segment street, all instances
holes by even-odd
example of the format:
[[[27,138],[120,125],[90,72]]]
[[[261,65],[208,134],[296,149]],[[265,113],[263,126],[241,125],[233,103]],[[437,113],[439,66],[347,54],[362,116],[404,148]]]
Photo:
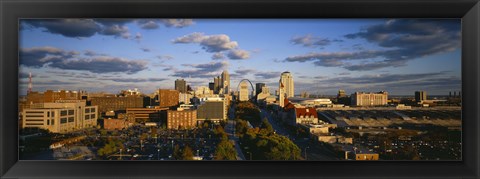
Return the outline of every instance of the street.
[[[319,142],[314,142],[307,138],[295,138],[293,134],[291,134],[288,130],[283,127],[279,120],[274,118],[270,112],[264,109],[260,109],[261,111],[261,115],[262,119],[267,118],[269,123],[270,123],[277,134],[281,135],[286,136],[296,144],[302,151],[302,155],[305,159],[305,152],[307,155],[306,159],[309,160],[324,161],[339,160],[339,159],[335,157],[335,154],[325,148],[321,146]],[[307,150],[306,152],[304,151]]]
[[[234,142],[234,146],[236,150],[237,154],[237,160],[245,160],[245,157],[240,147],[240,144],[238,143],[239,139],[238,138],[235,134],[235,122],[234,111],[234,106],[232,105],[233,106],[229,108],[229,114],[227,122],[225,129],[225,132],[228,134],[229,140]]]

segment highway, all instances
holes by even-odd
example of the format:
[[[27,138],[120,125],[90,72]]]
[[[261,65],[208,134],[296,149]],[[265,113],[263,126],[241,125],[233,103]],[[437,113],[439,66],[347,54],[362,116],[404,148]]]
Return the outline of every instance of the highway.
[[[293,134],[292,134],[280,124],[279,120],[274,117],[270,112],[264,109],[261,109],[261,115],[262,119],[266,117],[273,128],[277,134],[281,135],[286,136],[296,144],[301,150],[301,154],[305,159],[305,152],[307,155],[307,160],[325,161],[338,160],[340,160],[334,156],[336,155],[330,151],[326,150],[321,144],[317,142],[313,142],[307,138],[295,138]],[[307,152],[304,151],[307,150]]]

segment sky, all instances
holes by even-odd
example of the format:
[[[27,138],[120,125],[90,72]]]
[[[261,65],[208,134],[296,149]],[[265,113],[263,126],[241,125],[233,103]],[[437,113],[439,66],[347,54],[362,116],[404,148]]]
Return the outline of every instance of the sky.
[[[392,95],[413,95],[414,91],[425,90],[428,95],[447,95],[451,91],[461,91],[461,19],[455,19],[21,19],[20,23],[19,52],[19,95],[25,95],[28,89],[29,73],[32,74],[33,91],[58,90],[85,90],[89,92],[105,92],[116,93],[122,90],[137,88],[145,94],[153,93],[157,89],[173,89],[175,79],[184,79],[194,88],[207,85],[225,69],[230,73],[232,90],[236,90],[240,80],[248,79],[253,83],[266,83],[273,94],[277,88],[281,72],[288,71],[293,75],[296,95],[305,91],[311,94],[334,95],[341,89],[349,93],[360,91],[370,92],[387,91]]]

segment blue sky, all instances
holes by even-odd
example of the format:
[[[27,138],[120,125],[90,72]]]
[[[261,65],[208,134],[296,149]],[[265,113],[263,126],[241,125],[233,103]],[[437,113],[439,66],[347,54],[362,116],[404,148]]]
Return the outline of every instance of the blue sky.
[[[150,93],[159,88],[173,89],[175,79],[183,78],[193,87],[205,86],[224,70],[229,70],[234,90],[240,80],[246,78],[254,83],[261,82],[266,83],[271,89],[272,94],[277,89],[280,73],[284,71],[292,71],[295,83],[296,94],[305,91],[315,94],[333,95],[341,88],[350,93],[357,91],[387,91],[394,95],[413,95],[415,90],[425,90],[432,95],[446,95],[450,91],[459,91],[461,86],[461,19],[204,19],[20,19],[20,95],[27,93],[28,73],[33,73],[33,91],[42,91],[49,89],[86,90],[91,92],[102,91],[115,93],[123,89],[137,88],[146,93]]]

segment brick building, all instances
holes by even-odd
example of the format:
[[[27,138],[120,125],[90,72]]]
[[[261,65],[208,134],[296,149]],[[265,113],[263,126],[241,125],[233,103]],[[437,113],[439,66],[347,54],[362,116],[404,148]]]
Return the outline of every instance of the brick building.
[[[114,119],[108,118],[110,119],[104,119],[103,124],[104,129],[109,130],[121,130],[129,127],[130,125],[130,124],[127,120],[123,119]]]
[[[175,90],[163,89],[159,89],[157,98],[158,106],[162,108],[165,107],[173,107],[178,105],[179,103],[179,91]]]
[[[167,128],[170,129],[191,129],[195,127],[196,127],[197,121],[197,111],[195,110],[184,110],[180,108],[177,110],[168,110],[167,113]]]
[[[106,97],[95,97],[91,99],[91,104],[95,106],[98,106],[99,113],[104,113],[108,111],[112,111],[125,110],[128,108],[142,108],[144,105],[143,97],[136,96],[122,97],[108,96]]]

